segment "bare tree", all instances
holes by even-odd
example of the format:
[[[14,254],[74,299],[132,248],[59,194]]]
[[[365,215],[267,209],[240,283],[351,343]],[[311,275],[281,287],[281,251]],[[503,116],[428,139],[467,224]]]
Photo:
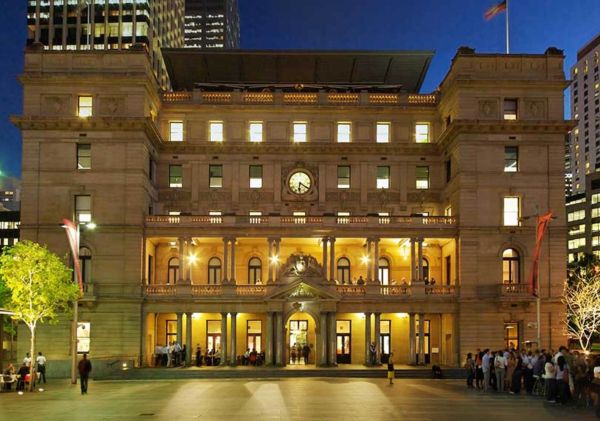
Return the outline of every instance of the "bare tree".
[[[578,340],[583,350],[589,350],[592,343],[593,338],[600,333],[600,274],[595,270],[583,272],[586,275],[571,275],[569,284],[565,287],[565,291],[563,301],[567,308],[567,316],[565,323],[569,334]]]

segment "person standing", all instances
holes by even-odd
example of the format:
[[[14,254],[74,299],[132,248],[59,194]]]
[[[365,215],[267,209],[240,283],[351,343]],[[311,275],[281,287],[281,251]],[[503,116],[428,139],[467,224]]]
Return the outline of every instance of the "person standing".
[[[37,371],[39,374],[39,383],[41,384],[43,380],[44,385],[45,384],[46,384],[46,360],[45,356],[43,356],[42,352],[38,352],[38,356],[36,357],[36,361]]]
[[[31,356],[29,352],[27,352],[25,358],[23,360],[23,364],[25,364],[29,367],[31,367],[32,360]]]
[[[202,357],[201,348],[199,344],[197,344],[196,353],[196,366],[199,367],[201,366],[202,362]]]
[[[490,386],[490,366],[491,366],[490,362],[492,355],[491,351],[489,349],[485,349],[487,350],[484,350],[484,355],[482,358],[483,384],[483,390],[487,392]]]
[[[302,350],[302,355],[304,359],[304,364],[307,365],[308,365],[309,360],[310,348],[307,342],[303,347]]]
[[[498,351],[496,356],[494,360],[494,365],[496,378],[497,392],[504,392],[505,374],[506,369],[507,365],[507,362],[503,355],[503,351]]]
[[[473,382],[475,374],[475,362],[472,357],[472,353],[468,353],[465,365],[465,367],[467,375],[467,387],[470,389],[474,389]]]
[[[393,384],[393,380],[395,376],[395,372],[393,360],[393,352],[390,352],[388,359],[387,368],[387,377],[389,380],[389,384],[391,385]]]
[[[92,366],[91,362],[87,358],[87,354],[83,354],[83,356],[78,365],[78,369],[80,376],[80,380],[81,394],[87,394],[88,383],[89,375],[92,370]]]
[[[376,344],[377,343],[373,342],[369,344],[369,362],[371,366],[375,366],[376,364]]]

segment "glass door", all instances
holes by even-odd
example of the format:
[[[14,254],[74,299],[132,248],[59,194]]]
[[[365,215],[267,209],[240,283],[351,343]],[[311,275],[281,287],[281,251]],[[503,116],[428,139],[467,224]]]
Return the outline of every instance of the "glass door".
[[[308,320],[290,320],[289,325],[289,359],[291,364],[305,364],[302,351],[304,346],[308,345]]]
[[[337,357],[336,359],[338,364],[351,364],[351,320],[336,320],[336,351]]]
[[[425,364],[430,364],[430,320],[424,320],[424,348]],[[419,334],[419,328],[420,322],[418,319],[416,322],[416,349],[417,353],[416,357],[417,361],[417,364],[421,363],[419,360],[419,352],[418,352],[420,348],[419,343],[420,339]]]
[[[380,320],[380,343],[381,361],[383,364],[387,364],[389,358],[391,343],[391,320]]]

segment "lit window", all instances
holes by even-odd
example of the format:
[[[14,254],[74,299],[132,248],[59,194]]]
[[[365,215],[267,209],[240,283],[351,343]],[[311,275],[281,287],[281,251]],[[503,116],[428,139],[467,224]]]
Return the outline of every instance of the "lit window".
[[[506,98],[508,99],[504,99],[504,106],[503,111],[504,109],[503,116],[504,120],[517,120],[518,102],[518,100],[514,98]]]
[[[91,169],[91,144],[77,144],[77,170],[84,170]]]
[[[171,121],[170,123],[169,121],[170,131],[170,136],[169,138],[171,142],[179,142],[183,141],[183,122],[181,121]]]
[[[416,143],[429,143],[430,141],[430,124],[428,123],[417,123],[415,126],[415,139]]]
[[[416,188],[419,189],[429,189],[429,167],[427,166],[417,166],[416,169]]]
[[[179,216],[181,215],[181,211],[169,211],[168,214],[170,216]]]
[[[250,142],[254,142],[258,143],[263,141],[263,123],[261,122],[251,122],[249,125],[249,138]]]
[[[341,189],[349,189],[351,186],[351,167],[349,166],[338,166],[337,169],[337,179],[338,177],[337,187]]]
[[[92,218],[91,207],[91,195],[75,195],[75,219],[77,223],[85,224],[91,222]]]
[[[223,188],[223,170],[222,165],[209,165],[209,188]]]
[[[296,143],[300,143],[307,142],[307,123],[305,122],[294,122],[293,125],[293,142]]]
[[[351,123],[337,123],[337,142],[340,143],[349,143],[351,140]]]
[[[502,255],[503,269],[503,284],[515,284],[520,283],[520,258],[519,253],[514,249],[510,248],[504,250]]]
[[[262,213],[261,211],[250,211],[249,214],[249,222],[252,224],[259,224],[261,223],[261,219]]]
[[[584,236],[583,238],[579,238],[571,240],[568,241],[568,248],[569,250],[576,249],[582,247],[584,247],[586,244],[586,239]]]
[[[79,96],[78,101],[78,116],[83,118],[90,117],[93,115],[93,97],[91,96]]]
[[[389,189],[390,185],[390,167],[388,166],[378,166],[377,169],[377,178],[376,185],[377,189]]]
[[[172,188],[181,188],[182,186],[182,166],[180,165],[170,165],[169,168],[169,187]]]
[[[340,224],[346,224],[350,223],[350,212],[344,211],[341,211],[337,212],[337,223]]]
[[[451,206],[447,206],[444,211],[444,215],[450,217],[448,216],[452,216],[452,208]]]
[[[504,158],[505,156],[504,163],[504,172],[518,172],[518,147],[514,146],[505,146]]]
[[[520,201],[519,197],[504,197],[503,223],[504,226],[519,226],[520,208]]]
[[[296,224],[305,224],[306,222],[306,212],[304,211],[295,211],[293,212],[294,222]]]
[[[224,139],[223,130],[224,127],[223,122],[210,122],[209,125],[209,136],[210,142],[223,142]]]
[[[262,180],[263,174],[262,165],[250,165],[249,168],[250,188],[262,188],[262,186],[263,178]]]
[[[390,141],[390,123],[377,123],[376,128],[376,142],[379,143],[389,143]]]

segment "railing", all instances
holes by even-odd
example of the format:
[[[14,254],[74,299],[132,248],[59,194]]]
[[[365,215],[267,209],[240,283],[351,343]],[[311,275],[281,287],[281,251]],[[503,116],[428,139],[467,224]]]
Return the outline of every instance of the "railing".
[[[506,297],[517,297],[523,298],[528,296],[533,297],[530,293],[528,284],[503,284],[505,283],[499,285],[499,295]]]
[[[176,295],[176,289],[175,285],[163,285],[154,284],[150,285],[145,285],[145,295],[164,296],[172,296]]]
[[[207,92],[199,91],[166,92],[161,95],[164,103],[196,103],[219,104],[265,104],[306,105],[340,105],[405,106],[409,105],[418,106],[435,106],[438,101],[438,94],[377,93],[331,92]]]
[[[456,223],[456,217],[439,216],[427,217],[399,216],[289,216],[213,216],[193,215],[181,216],[153,215],[145,217],[147,226],[161,227],[184,226],[205,226],[214,225],[233,226],[256,225],[271,227],[281,227],[299,225],[304,225],[318,227],[343,225],[350,227],[361,227],[365,228],[383,226],[392,228],[409,227],[415,227],[452,228]]]
[[[346,296],[361,296],[365,295],[366,289],[365,291],[365,286],[359,285],[335,285],[335,288],[337,292],[341,295]]]
[[[236,295],[243,296],[261,296],[265,295],[266,291],[266,286],[262,285],[236,285]]]
[[[430,295],[455,295],[455,286],[451,285],[437,285],[433,286],[429,285],[425,285],[425,294]]]
[[[411,287],[408,285],[382,285],[380,288],[380,292],[382,295],[403,296],[411,296]]]

